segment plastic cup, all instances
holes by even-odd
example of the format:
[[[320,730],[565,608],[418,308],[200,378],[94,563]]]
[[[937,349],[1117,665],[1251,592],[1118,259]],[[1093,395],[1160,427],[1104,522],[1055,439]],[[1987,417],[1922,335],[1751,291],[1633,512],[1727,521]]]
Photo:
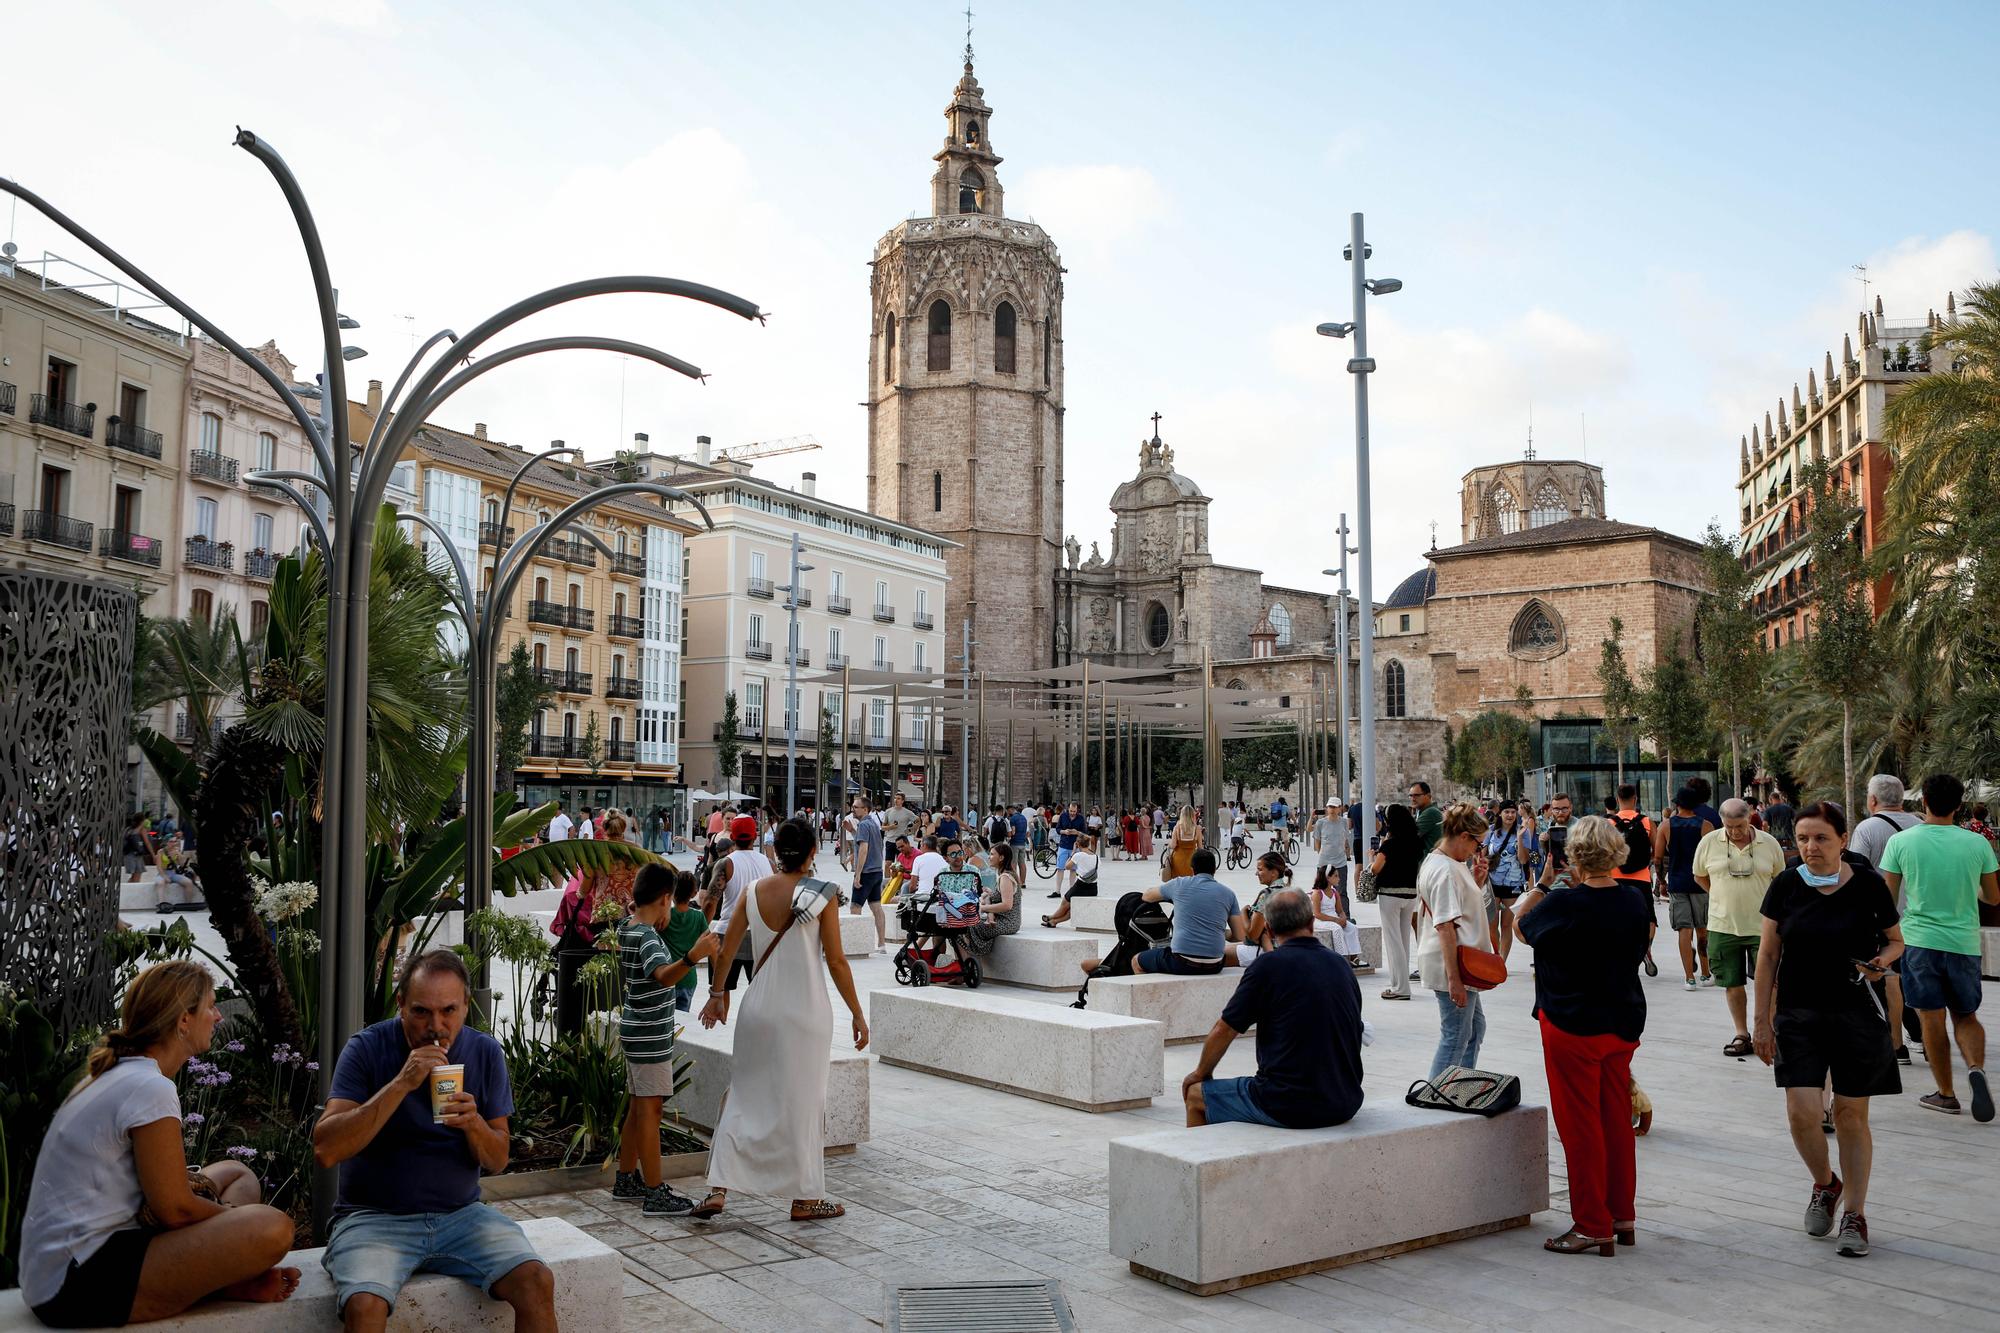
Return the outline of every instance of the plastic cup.
[[[432,1068],[429,1075],[431,1101],[434,1123],[440,1123],[445,1119],[447,1101],[463,1088],[464,1065],[444,1064]]]

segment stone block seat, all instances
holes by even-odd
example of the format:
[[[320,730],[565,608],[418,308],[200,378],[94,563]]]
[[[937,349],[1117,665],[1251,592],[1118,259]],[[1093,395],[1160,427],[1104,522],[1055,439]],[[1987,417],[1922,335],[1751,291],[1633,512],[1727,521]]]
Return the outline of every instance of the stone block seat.
[[[859,914],[849,913],[843,910],[838,917],[843,955],[850,958],[869,956],[877,946],[877,933],[872,914],[865,911]]]
[[[622,1270],[619,1253],[562,1219],[542,1218],[522,1222],[529,1241],[554,1274],[556,1311],[562,1327],[614,1333],[621,1328]],[[333,1286],[321,1263],[323,1249],[293,1250],[283,1262],[301,1270],[300,1286],[291,1298],[283,1303],[205,1302],[174,1318],[133,1326],[162,1333],[299,1333],[340,1328]],[[405,1286],[387,1323],[388,1333],[428,1333],[432,1330],[451,1330],[455,1333],[503,1333],[514,1328],[513,1310],[502,1301],[488,1299],[464,1280],[438,1275],[420,1275]],[[44,1327],[27,1308],[17,1288],[0,1292],[0,1333],[41,1333]]]
[[[1991,980],[2000,980],[2000,927],[1983,927],[1981,931],[1982,952],[1981,957],[1981,974],[1983,978]]]
[[[1547,1110],[1527,1104],[1493,1118],[1420,1110],[1394,1100],[1369,1103],[1345,1126],[1296,1131],[1239,1123],[1161,1131],[1115,1140],[1110,1143],[1110,1250],[1136,1273],[1199,1295],[1209,1295],[1514,1227],[1549,1207]]]
[[[1065,924],[1079,934],[1112,934],[1114,930],[1114,916],[1117,897],[1072,899],[1070,917]],[[1371,973],[1381,966],[1381,932],[1379,926],[1363,926],[1359,930],[1362,956],[1367,966],[1358,970],[1358,974]],[[1331,948],[1338,943],[1332,926],[1320,926],[1315,930],[1320,939]],[[1172,904],[1162,904],[1168,915],[1172,916]],[[1108,941],[1103,947],[1108,950]]]
[[[1242,969],[1228,968],[1208,976],[1155,975],[1151,974],[1101,978],[1091,981],[1089,993],[1090,1008],[1099,1012],[1152,1020],[1163,1024],[1165,1043],[1200,1041],[1208,1035],[1243,976]]]
[[[829,1065],[822,1145],[828,1153],[848,1153],[870,1138],[870,1059],[866,1053],[854,1051],[845,1008],[838,1008],[829,1035]],[[689,1084],[669,1105],[670,1112],[677,1110],[683,1118],[706,1130],[715,1128],[730,1081],[737,1024],[733,1022],[706,1029],[691,1015],[685,1015],[676,1043],[692,1061]]]
[[[873,991],[869,997],[872,1048],[885,1063],[1091,1112],[1126,1110],[1145,1106],[1164,1091],[1163,1025],[1153,1021],[1005,996],[990,989],[926,987]]]
[[[1081,986],[1085,977],[1080,964],[1097,961],[1108,948],[1110,942],[1058,928],[1024,926],[1017,934],[998,938],[991,953],[980,964],[985,979],[1015,986],[1047,990],[1073,990]]]

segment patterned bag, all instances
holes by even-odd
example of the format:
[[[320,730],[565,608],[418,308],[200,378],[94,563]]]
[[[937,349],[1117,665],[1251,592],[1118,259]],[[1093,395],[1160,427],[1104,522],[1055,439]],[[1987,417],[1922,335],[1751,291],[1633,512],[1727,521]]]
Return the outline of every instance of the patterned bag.
[[[1444,1070],[1436,1080],[1420,1079],[1411,1084],[1405,1098],[1407,1104],[1424,1109],[1436,1109],[1492,1117],[1519,1105],[1521,1096],[1519,1079],[1514,1076],[1454,1066]]]
[[[1377,901],[1378,894],[1375,874],[1371,864],[1362,866],[1356,876],[1354,896],[1357,901],[1371,903]]]

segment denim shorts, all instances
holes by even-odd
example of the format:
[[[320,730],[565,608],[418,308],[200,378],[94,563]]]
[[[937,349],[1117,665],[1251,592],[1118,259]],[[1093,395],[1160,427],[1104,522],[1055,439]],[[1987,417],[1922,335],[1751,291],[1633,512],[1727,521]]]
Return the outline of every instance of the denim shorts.
[[[1205,1119],[1211,1124],[1238,1122],[1278,1127],[1286,1127],[1263,1111],[1254,1098],[1251,1087],[1254,1080],[1250,1077],[1205,1080],[1201,1085]]]
[[[1135,963],[1139,971],[1156,974],[1193,975],[1212,975],[1220,972],[1224,967],[1223,959],[1212,962],[1201,962],[1190,960],[1174,952],[1168,947],[1162,946],[1145,950],[1136,956]]]
[[[1982,991],[1979,957],[1911,945],[1900,958],[1904,1001],[1909,1007],[1919,1010],[1947,1010],[1956,1015],[1973,1014],[1981,1007]]]
[[[875,904],[881,901],[883,888],[883,874],[881,870],[861,872],[851,900],[855,906]]]
[[[342,1310],[350,1296],[364,1292],[381,1297],[393,1310],[399,1292],[413,1274],[429,1272],[463,1278],[490,1296],[494,1284],[525,1263],[541,1261],[517,1222],[483,1203],[473,1203],[448,1213],[395,1214],[359,1208],[336,1217],[322,1261],[336,1288],[336,1311]]]

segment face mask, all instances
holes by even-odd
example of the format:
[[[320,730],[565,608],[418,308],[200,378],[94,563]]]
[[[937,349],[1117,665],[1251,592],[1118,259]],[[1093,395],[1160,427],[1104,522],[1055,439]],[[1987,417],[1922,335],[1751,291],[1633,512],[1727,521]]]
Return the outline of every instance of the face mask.
[[[1802,862],[1798,868],[1800,876],[1806,884],[1818,888],[1830,887],[1838,882],[1840,876],[1838,867],[1831,873],[1823,876],[1813,872]]]

